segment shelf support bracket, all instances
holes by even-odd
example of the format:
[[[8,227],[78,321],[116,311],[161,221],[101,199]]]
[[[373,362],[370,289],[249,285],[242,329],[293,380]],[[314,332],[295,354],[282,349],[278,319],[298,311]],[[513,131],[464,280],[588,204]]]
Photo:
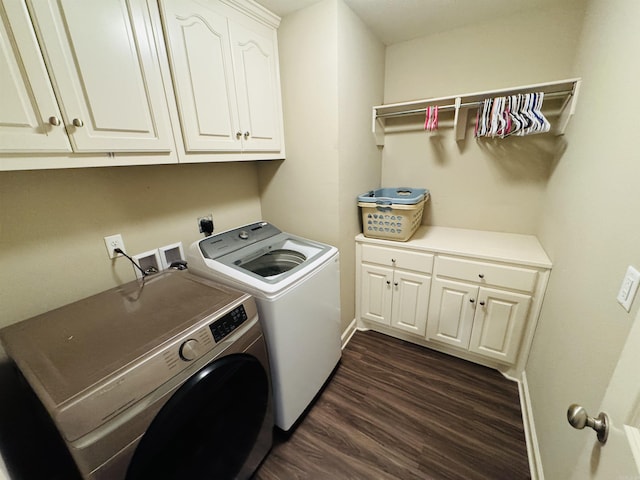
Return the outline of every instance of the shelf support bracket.
[[[558,135],[564,135],[566,128],[568,124],[575,112],[577,99],[578,98],[581,82],[580,78],[574,82],[573,90],[567,103],[562,110],[561,114],[557,121],[555,132]]]
[[[456,141],[461,141],[465,139],[468,114],[468,108],[461,108],[461,104],[462,102],[461,97],[456,97],[454,106],[455,110],[454,123],[454,127],[455,137]]]
[[[374,134],[375,140],[377,146],[384,146],[384,120],[378,117],[378,113],[376,108],[374,106],[373,110],[372,121],[372,130]]]

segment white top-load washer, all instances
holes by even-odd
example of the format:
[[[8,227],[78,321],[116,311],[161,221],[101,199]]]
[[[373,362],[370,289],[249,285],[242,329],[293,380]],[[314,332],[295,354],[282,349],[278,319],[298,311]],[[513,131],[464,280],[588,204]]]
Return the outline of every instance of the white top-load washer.
[[[188,265],[191,272],[222,282],[254,295],[267,343],[271,367],[276,425],[285,431],[290,429],[311,402],[328,378],[340,359],[341,353],[339,254],[335,247],[286,233],[266,222],[257,222],[207,237],[191,245],[187,254]]]

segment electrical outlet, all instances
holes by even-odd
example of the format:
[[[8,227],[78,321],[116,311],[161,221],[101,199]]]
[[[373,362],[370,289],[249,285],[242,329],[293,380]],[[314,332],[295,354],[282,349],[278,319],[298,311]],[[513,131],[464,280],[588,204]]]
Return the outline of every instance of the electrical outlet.
[[[117,234],[113,235],[104,237],[105,246],[106,246],[109,258],[112,259],[122,256],[122,254],[116,253],[114,250],[117,248],[121,249],[124,252],[126,252],[121,234]]]
[[[205,235],[209,235],[213,232],[214,226],[213,219],[213,215],[209,214],[202,217],[198,217],[198,225],[200,233],[205,233]]]

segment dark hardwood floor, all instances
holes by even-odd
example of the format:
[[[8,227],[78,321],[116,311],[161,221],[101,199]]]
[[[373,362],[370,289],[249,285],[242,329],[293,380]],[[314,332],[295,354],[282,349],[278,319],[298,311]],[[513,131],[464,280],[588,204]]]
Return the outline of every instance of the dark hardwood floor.
[[[254,480],[327,479],[463,479],[520,480],[530,477],[517,385],[507,380],[496,371],[377,333],[369,331],[356,333],[344,351],[341,362],[330,381],[302,420],[288,436],[281,432],[276,435],[273,449],[254,476]]]

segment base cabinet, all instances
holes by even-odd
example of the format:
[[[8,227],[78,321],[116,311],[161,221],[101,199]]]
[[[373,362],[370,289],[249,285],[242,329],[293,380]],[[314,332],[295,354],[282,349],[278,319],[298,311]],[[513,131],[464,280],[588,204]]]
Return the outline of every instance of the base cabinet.
[[[357,236],[356,241],[356,297],[356,315],[360,327],[372,329],[489,366],[516,372],[523,369],[527,358],[551,267],[551,263],[535,237],[439,227],[420,227],[412,239],[403,243]]]
[[[531,300],[530,296],[516,293],[485,288],[480,288],[473,325],[469,348],[472,352],[510,364],[514,363],[519,349],[523,331],[526,325]]]
[[[431,278],[427,275],[393,269],[380,266],[364,264],[362,268],[361,310],[363,317],[369,320],[417,335],[424,335],[427,321],[428,298],[431,282]]]
[[[430,316],[427,332],[427,338],[433,340],[459,348],[468,349],[475,311],[472,302],[477,295],[477,287],[459,282],[436,279],[434,282]]]
[[[434,279],[430,304],[430,312],[427,324],[427,339],[453,346],[510,364],[515,361],[526,323],[532,296],[512,292],[481,287],[460,282]]]

